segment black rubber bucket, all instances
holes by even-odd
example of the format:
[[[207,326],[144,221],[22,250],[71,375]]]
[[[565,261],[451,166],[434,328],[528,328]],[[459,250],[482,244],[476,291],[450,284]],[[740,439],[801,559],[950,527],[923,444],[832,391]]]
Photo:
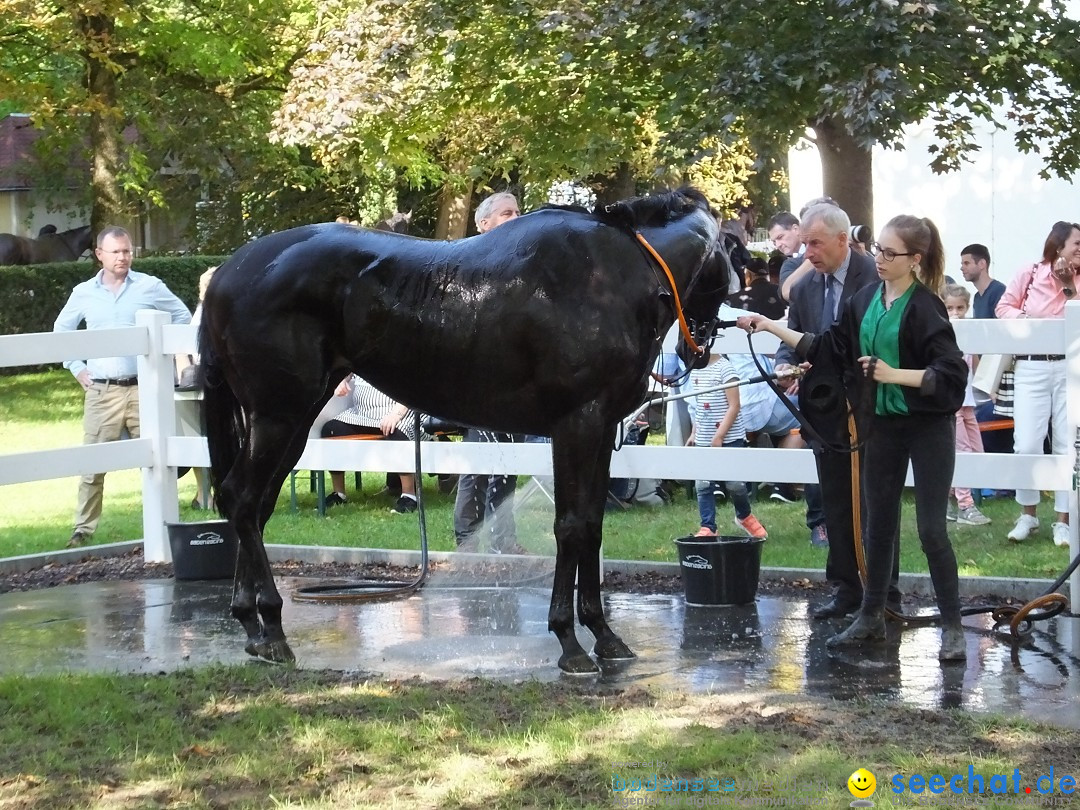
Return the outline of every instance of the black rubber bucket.
[[[225,519],[194,523],[168,523],[167,528],[173,560],[175,580],[208,580],[233,578],[238,550],[238,540],[232,527]]]
[[[702,537],[691,536],[676,539],[686,604],[696,606],[735,605],[751,603],[755,600],[759,580],[761,553],[764,540],[760,538],[727,536]]]

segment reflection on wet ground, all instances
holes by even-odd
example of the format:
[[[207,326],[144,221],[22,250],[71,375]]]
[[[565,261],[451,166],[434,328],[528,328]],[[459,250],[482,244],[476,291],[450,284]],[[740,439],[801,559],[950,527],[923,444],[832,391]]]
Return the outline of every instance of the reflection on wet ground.
[[[997,712],[1080,729],[1080,620],[1060,617],[1042,624],[1025,644],[1014,645],[991,634],[987,617],[967,618],[968,663],[940,665],[937,628],[908,628],[881,649],[839,653],[827,650],[824,641],[843,625],[808,621],[808,602],[795,598],[759,597],[755,604],[732,607],[687,607],[681,594],[654,595],[611,593],[604,596],[611,624],[640,656],[636,660],[606,666],[600,679],[604,684],[725,694],[778,693],[840,699],[871,698],[926,708],[957,707],[976,712]],[[451,678],[477,676],[512,679],[554,680],[565,677],[557,670],[558,644],[547,631],[548,589],[540,587],[507,588],[427,588],[401,599],[347,605],[298,603],[286,597],[284,622],[300,666],[365,672],[392,677]],[[0,595],[0,674],[82,671],[158,672],[218,662],[245,662],[241,629],[227,613],[232,583],[157,581],[88,583],[38,591]],[[284,594],[306,581],[287,578],[280,583]],[[587,632],[579,628],[579,636],[588,648]]]

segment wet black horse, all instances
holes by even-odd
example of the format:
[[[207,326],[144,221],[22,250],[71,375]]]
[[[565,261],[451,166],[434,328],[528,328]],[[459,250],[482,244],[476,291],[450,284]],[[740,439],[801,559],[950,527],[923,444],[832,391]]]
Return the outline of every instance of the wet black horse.
[[[554,467],[556,564],[548,625],[563,647],[558,666],[569,672],[594,672],[598,667],[575,638],[573,597],[576,578],[578,617],[594,636],[598,659],[626,659],[634,654],[607,625],[601,603],[599,557],[610,461],[618,423],[644,400],[651,367],[676,316],[677,299],[700,339],[711,327],[719,302],[727,293],[730,268],[714,217],[700,193],[688,189],[617,203],[593,214],[580,209],[541,209],[484,234],[454,242],[433,241],[335,224],[311,225],[263,237],[243,248],[218,269],[206,294],[199,337],[205,373],[205,409],[216,504],[237,530],[240,542],[231,612],[248,633],[247,653],[276,661],[294,660],[281,625],[281,600],[264,550],[262,533],[282,484],[304,450],[310,424],[342,378],[354,371],[396,400],[456,423],[551,437]],[[670,268],[670,278],[638,239],[639,233]]]
[[[69,261],[77,260],[87,250],[91,247],[93,240],[90,226],[84,226],[57,233],[54,227],[50,232],[50,226],[42,228],[37,238],[24,237],[6,233],[0,234],[0,265],[22,265]]]

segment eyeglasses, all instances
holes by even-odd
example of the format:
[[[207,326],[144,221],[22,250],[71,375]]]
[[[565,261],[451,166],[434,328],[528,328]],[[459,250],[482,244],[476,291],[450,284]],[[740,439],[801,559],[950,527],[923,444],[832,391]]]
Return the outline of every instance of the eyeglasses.
[[[104,250],[99,248],[100,252],[106,254],[120,256],[131,256],[133,252],[127,249],[115,250]]]
[[[875,241],[871,246],[870,251],[876,256],[881,256],[887,261],[891,261],[900,256],[912,256],[917,254],[909,252],[898,252],[890,248],[884,247]]]

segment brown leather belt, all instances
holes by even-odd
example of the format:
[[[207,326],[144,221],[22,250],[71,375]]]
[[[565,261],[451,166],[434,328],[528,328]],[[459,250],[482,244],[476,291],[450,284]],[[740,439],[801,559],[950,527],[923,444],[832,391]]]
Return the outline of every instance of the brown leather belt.
[[[104,379],[92,378],[92,383],[126,387],[134,386],[138,384],[138,377],[128,377],[130,378],[114,379]]]

